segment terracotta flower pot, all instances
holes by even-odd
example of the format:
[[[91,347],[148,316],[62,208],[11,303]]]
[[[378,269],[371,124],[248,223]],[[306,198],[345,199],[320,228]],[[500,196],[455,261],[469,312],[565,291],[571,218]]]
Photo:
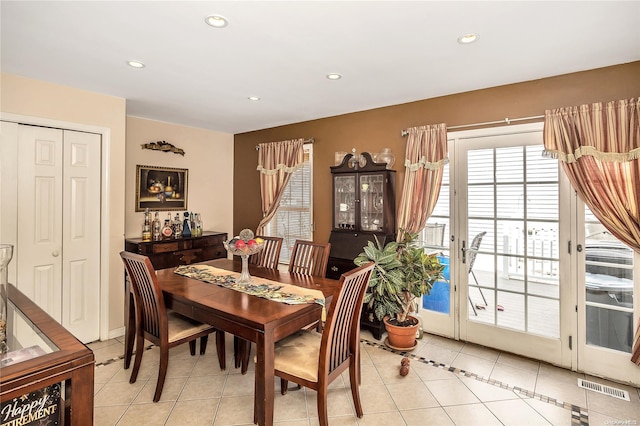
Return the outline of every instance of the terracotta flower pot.
[[[415,348],[416,344],[416,334],[419,327],[419,321],[417,318],[410,316],[413,321],[414,325],[408,326],[398,326],[388,323],[388,317],[384,317],[384,322],[388,335],[388,346],[394,349],[405,350],[410,350]]]

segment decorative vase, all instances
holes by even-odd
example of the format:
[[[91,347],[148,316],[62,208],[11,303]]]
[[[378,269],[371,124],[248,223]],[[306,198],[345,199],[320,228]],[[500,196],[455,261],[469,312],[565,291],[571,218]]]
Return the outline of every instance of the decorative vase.
[[[254,233],[248,229],[243,229],[238,236],[231,240],[223,242],[225,249],[232,254],[241,257],[242,265],[241,275],[235,282],[239,284],[248,284],[253,281],[249,272],[248,260],[249,256],[256,254],[264,248],[264,241],[257,242],[254,238]]]
[[[409,319],[413,320],[414,325],[408,326],[397,326],[389,323],[389,318],[385,316],[384,321],[385,327],[388,334],[388,342],[384,343],[393,349],[402,350],[412,350],[417,346],[416,335],[419,326],[419,322],[415,317],[409,316]]]
[[[382,162],[387,163],[387,164],[386,168],[389,169],[394,165],[395,161],[395,155],[392,153],[390,148],[384,148],[378,155],[377,153],[376,160],[378,162]]]
[[[7,342],[8,298],[8,265],[12,258],[13,254],[13,245],[7,244],[0,244],[0,354],[5,354],[8,350]]]

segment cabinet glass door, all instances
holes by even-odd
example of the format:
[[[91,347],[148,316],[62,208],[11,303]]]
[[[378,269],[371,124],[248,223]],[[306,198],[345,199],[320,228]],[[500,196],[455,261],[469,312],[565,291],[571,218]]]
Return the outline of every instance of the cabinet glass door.
[[[356,229],[355,214],[356,186],[356,179],[355,175],[347,175],[343,176],[334,176],[334,224],[336,228],[352,230]]]
[[[383,205],[384,195],[384,174],[373,174],[371,175],[362,175],[360,178],[360,198],[361,220],[360,226],[362,230],[378,231],[383,229],[384,225]]]

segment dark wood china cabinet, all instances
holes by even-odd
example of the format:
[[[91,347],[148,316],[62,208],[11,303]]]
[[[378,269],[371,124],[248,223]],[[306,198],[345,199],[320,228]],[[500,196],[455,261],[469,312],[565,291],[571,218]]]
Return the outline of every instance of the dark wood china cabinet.
[[[386,168],[387,164],[374,162],[370,154],[365,152],[356,157],[352,154],[347,154],[339,165],[331,167],[333,183],[333,226],[330,237],[331,249],[326,276],[338,280],[341,274],[355,268],[353,261],[370,241],[374,241],[374,235],[383,245],[395,238],[395,171]],[[384,326],[375,321],[373,335],[379,339]],[[363,311],[363,327],[371,328],[367,323],[368,313]]]
[[[328,266],[327,276],[338,280],[340,275],[354,268],[353,260],[363,251],[363,247],[376,236],[383,244],[395,238],[395,171],[386,168],[386,163],[375,163],[369,153],[365,152],[359,155],[359,161],[354,161],[353,154],[347,154],[340,165],[331,167],[333,183],[333,226],[330,237],[331,249]]]

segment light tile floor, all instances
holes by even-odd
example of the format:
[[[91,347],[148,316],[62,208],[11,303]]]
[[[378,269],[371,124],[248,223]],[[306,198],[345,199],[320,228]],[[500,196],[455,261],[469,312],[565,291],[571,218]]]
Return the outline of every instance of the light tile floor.
[[[412,354],[406,355],[389,350],[367,331],[362,331],[362,382],[360,390],[364,413],[360,420],[356,417],[349,389],[349,380],[347,372],[331,385],[328,400],[329,421],[331,425],[533,425],[640,425],[640,389],[588,376],[491,349],[426,334]],[[157,376],[159,354],[156,346],[145,351],[137,382],[129,385],[130,370],[123,370],[123,346],[121,338],[89,344],[96,357],[94,425],[253,425],[253,365],[244,376],[233,365],[231,336],[227,336],[227,370],[220,371],[215,350],[215,339],[211,339],[206,355],[190,357],[187,344],[171,350],[168,373],[161,399],[157,404],[152,402]],[[293,390],[284,396],[280,395],[278,379],[274,384],[276,390],[274,423],[288,426],[317,425],[316,392],[307,389]],[[627,390],[632,398],[630,402],[577,388],[578,377]],[[411,361],[409,375],[399,376],[400,360],[407,355]]]

